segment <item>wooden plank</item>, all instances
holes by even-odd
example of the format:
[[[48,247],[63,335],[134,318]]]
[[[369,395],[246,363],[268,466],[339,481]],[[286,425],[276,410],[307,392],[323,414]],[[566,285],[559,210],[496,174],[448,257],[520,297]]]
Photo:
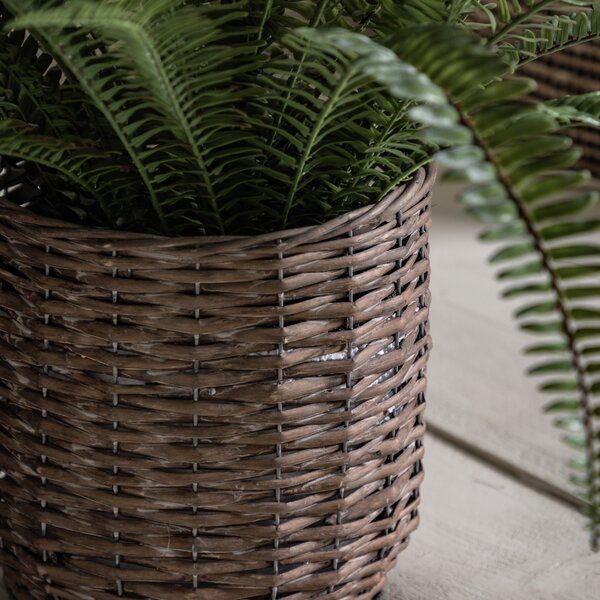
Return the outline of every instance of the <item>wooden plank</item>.
[[[577,512],[514,481],[430,435],[426,441],[426,479],[422,489],[421,526],[412,537],[409,547],[400,557],[384,596],[384,600],[578,600],[595,600],[600,589],[600,555],[589,552],[581,517]]]
[[[492,249],[475,238],[482,226],[465,216],[453,197],[458,186],[442,185],[437,187],[433,219],[431,252],[432,258],[432,331],[434,346],[429,370],[428,419],[432,425],[523,470],[569,492],[567,460],[571,451],[560,442],[560,434],[540,409],[547,400],[536,390],[536,382],[524,374],[529,363],[520,350],[535,339],[518,331],[511,314],[513,306],[499,298],[500,288],[493,278],[493,271],[485,262]]]

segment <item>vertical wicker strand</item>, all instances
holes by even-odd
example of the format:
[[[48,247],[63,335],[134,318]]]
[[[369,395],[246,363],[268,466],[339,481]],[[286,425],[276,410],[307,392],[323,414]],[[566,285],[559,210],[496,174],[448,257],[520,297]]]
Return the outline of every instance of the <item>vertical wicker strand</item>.
[[[48,390],[45,384],[42,388],[43,407],[41,413],[44,420],[48,418],[48,413],[45,406],[48,395]],[[42,538],[47,536],[47,523],[43,520],[40,525]],[[52,291],[47,287],[44,292],[44,298],[47,302],[51,299]],[[46,499],[42,497],[40,500],[40,504],[42,511],[46,511],[48,506]],[[48,563],[49,559],[48,552],[44,549],[42,552],[42,559],[44,564]],[[43,315],[45,327],[49,325],[51,321],[51,316],[46,313]],[[46,434],[41,432],[41,442],[44,447],[48,444],[48,439]],[[44,273],[46,278],[50,278],[50,265],[44,264]],[[49,340],[44,337],[43,344],[44,353],[49,351]],[[44,377],[48,375],[50,371],[48,364],[43,364],[43,371]],[[42,491],[47,485],[47,477],[42,475],[41,480]],[[45,453],[40,456],[42,465],[47,465],[47,457]],[[46,577],[45,580],[48,586],[52,584],[51,578]],[[45,244],[45,253],[50,254],[50,247]]]
[[[192,560],[195,566],[198,560],[198,554],[196,546],[196,542],[198,535],[198,529],[195,522],[192,531]],[[194,406],[193,425],[195,429],[199,426],[199,422],[196,405]],[[195,383],[193,393],[193,400],[195,405],[199,400],[199,389]],[[198,575],[194,572],[192,578],[192,586],[194,590],[198,590]],[[193,360],[193,371],[196,376],[199,370],[199,364],[198,360]],[[200,282],[195,282],[195,296],[200,297]],[[198,347],[200,342],[200,338],[199,334],[194,334],[194,347]],[[192,485],[194,494],[198,494],[198,485],[195,480]],[[194,314],[197,323],[200,318],[200,310],[196,308]],[[198,449],[198,437],[194,435],[193,442],[193,447]],[[193,473],[198,473],[198,462],[193,462]],[[192,509],[193,515],[197,515],[198,509],[195,503]],[[200,271],[200,264],[195,264],[196,271]]]
[[[396,331],[394,335],[394,347],[396,351],[400,349],[401,343],[401,333]],[[397,226],[400,234],[404,225],[402,213],[398,213],[396,219]],[[385,558],[392,547],[388,545],[387,547],[382,547],[379,553],[380,560]],[[396,419],[404,408],[397,405],[393,407],[392,418]],[[402,293],[402,281],[399,277],[396,283],[396,294],[399,298]],[[389,520],[393,513],[393,506],[389,504],[385,508],[386,519]],[[385,487],[388,488],[394,484],[395,478],[390,474],[386,479]],[[398,454],[394,453],[387,457],[386,463],[394,463],[398,458]],[[394,525],[385,529],[385,533],[386,537],[393,533],[397,526]],[[400,273],[403,266],[403,260],[399,259],[396,263],[396,268]],[[396,440],[400,429],[394,429],[391,433],[391,439]],[[398,248],[404,247],[404,239],[399,235],[398,240]],[[401,309],[394,314],[395,319],[400,319],[402,316]],[[396,373],[400,370],[401,366],[395,368]],[[397,389],[392,392],[397,393]]]
[[[426,289],[428,277],[428,273],[424,273],[419,277],[418,284],[421,290]],[[427,324],[423,322],[419,325],[418,336],[418,340],[423,339],[427,334]],[[428,246],[420,248],[418,255],[418,261],[427,260]],[[422,294],[419,298],[419,310],[426,309],[426,298]],[[413,475],[420,473],[424,469],[420,460],[415,465]],[[425,403],[425,396],[422,391],[418,396],[417,401],[418,406]],[[421,414],[416,417],[415,428],[424,424],[423,418]],[[416,378],[420,380],[426,377],[426,372],[425,368],[421,368]],[[423,446],[423,442],[420,438],[415,441],[415,453]],[[418,487],[413,493],[412,500],[415,501],[421,496]],[[427,226],[423,225],[420,229],[420,237],[428,234]],[[427,352],[427,348],[422,348],[418,354],[417,360],[420,360]],[[430,210],[428,204],[420,211],[421,216]],[[411,518],[417,518],[417,509],[415,508],[411,513]]]
[[[283,336],[285,324],[285,319],[283,313],[283,308],[285,305],[285,300],[284,291],[278,292],[278,305],[279,309],[278,324],[280,336]],[[277,369],[277,381],[278,385],[283,384],[283,370],[281,363],[285,350],[283,337],[281,337],[278,345],[277,355],[280,363]],[[276,459],[277,463],[276,472],[276,478],[278,482],[283,478],[279,461],[283,453],[281,441],[276,444]],[[278,511],[274,516],[274,522],[276,530],[274,538],[274,548],[276,553],[279,547],[279,538],[280,516]],[[283,253],[279,251],[278,256],[279,263],[278,278],[281,286],[283,286],[284,276],[284,271],[281,266],[283,259]],[[279,575],[279,561],[276,557],[273,562],[273,570],[276,577]],[[281,488],[276,486],[275,493],[275,500],[278,505],[281,501]],[[276,585],[272,587],[272,592],[271,596],[272,600],[276,600],[278,595],[278,587]],[[277,427],[277,431],[280,438],[283,431],[283,427],[280,418]],[[277,408],[280,415],[283,413],[283,406],[281,402],[277,402]],[[282,244],[281,239],[277,243]]]
[[[113,505],[113,515],[115,523],[115,528],[113,531],[113,539],[115,543],[120,543],[120,533],[116,525],[119,515],[119,508]],[[117,387],[119,380],[119,371],[118,366],[113,366],[113,385]],[[123,587],[122,580],[116,579],[116,587],[118,596],[123,596]],[[113,391],[112,400],[113,407],[116,409],[119,404],[119,394]],[[119,453],[119,445],[118,441],[113,441],[112,446],[112,451],[115,456]],[[119,318],[118,313],[114,312],[112,316],[112,323],[115,328],[119,323]],[[118,291],[112,290],[112,301],[115,306],[118,304]],[[114,558],[115,567],[120,569],[120,555],[116,552]],[[119,348],[119,343],[113,341],[112,349],[114,354],[118,356]],[[115,478],[119,475],[119,465],[113,464],[113,474]],[[119,495],[119,486],[115,482],[112,489],[114,496]],[[120,423],[116,420],[113,420],[112,426],[115,433],[118,429]],[[116,267],[112,268],[112,277],[115,278],[119,275]],[[115,259],[118,253],[114,250],[112,255]]]
[[[349,245],[347,252],[349,259],[349,265],[347,271],[349,281],[348,300],[351,313],[347,318],[347,330],[351,333],[346,344],[346,360],[353,361],[353,341],[352,337],[354,328],[354,292],[352,280],[354,276],[354,267],[352,262],[354,253],[353,245]],[[350,426],[350,417],[352,405],[353,371],[351,368],[346,375],[346,387],[348,394],[345,405],[345,413],[344,429],[347,431]],[[347,461],[349,449],[349,445],[346,432],[345,438],[342,444],[343,462],[341,466],[342,484],[339,489],[339,498],[342,503],[345,498],[345,488],[344,483],[348,468]],[[338,510],[336,514],[336,525],[341,526],[343,522],[341,510]],[[341,547],[341,541],[339,535],[334,539],[334,547],[337,553]],[[337,557],[332,560],[334,572],[339,570],[339,558]],[[332,594],[335,590],[336,584],[332,584],[329,590]],[[353,238],[354,233],[350,230],[348,237]]]

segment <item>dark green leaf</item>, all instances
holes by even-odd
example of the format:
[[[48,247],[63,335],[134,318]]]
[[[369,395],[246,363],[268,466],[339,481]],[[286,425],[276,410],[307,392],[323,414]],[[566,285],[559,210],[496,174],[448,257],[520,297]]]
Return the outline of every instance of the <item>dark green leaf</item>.
[[[542,344],[538,344],[527,347],[525,351],[526,354],[549,354],[566,353],[569,349],[567,343],[563,342],[557,342],[559,343],[547,344],[549,343]]]
[[[488,242],[504,241],[505,240],[517,237],[522,237],[527,233],[525,225],[520,221],[516,221],[509,224],[505,224],[491,228],[486,231],[481,233],[479,237],[481,241]]]
[[[519,78],[521,79],[510,79],[494,82],[482,89],[476,88],[463,99],[463,105],[466,111],[470,112],[479,107],[483,107],[491,104],[495,104],[522,97],[528,95],[536,88],[536,82],[531,79]]]
[[[521,324],[520,327],[523,330],[532,333],[550,334],[559,333],[563,333],[563,327],[561,321],[551,322],[530,322]]]
[[[544,293],[551,291],[551,287],[550,283],[542,282],[509,287],[503,291],[503,298],[511,298],[524,295]]]
[[[595,265],[584,264],[578,265],[555,268],[555,272],[558,277],[565,280],[579,278],[585,278],[597,276],[600,272],[600,265],[594,264]]]
[[[496,263],[517,258],[528,255],[534,251],[534,247],[532,243],[528,242],[521,243],[505,247],[494,254],[490,259],[490,263]]]
[[[535,220],[539,222],[551,219],[556,219],[561,217],[568,216],[584,211],[598,202],[598,193],[589,193],[577,198],[550,203],[536,208],[532,211],[532,215]]]
[[[560,412],[565,412],[569,413],[574,412],[579,412],[581,407],[579,399],[561,399],[549,403],[544,406],[544,411],[549,413]]]
[[[596,337],[600,337],[600,328],[590,327],[582,327],[578,328],[575,334],[576,339],[580,341]]]
[[[577,187],[589,181],[590,177],[590,173],[585,171],[548,175],[537,179],[523,187],[520,194],[524,201],[528,203],[532,203],[548,197]]]
[[[507,279],[516,278],[543,273],[544,269],[542,261],[537,260],[533,262],[500,271],[498,274],[498,278],[502,280]]]
[[[543,239],[549,241],[566,237],[570,237],[583,234],[590,233],[600,230],[600,220],[590,219],[586,221],[576,222],[566,222],[545,227],[540,232]]]
[[[583,258],[596,256],[600,255],[600,245],[592,244],[571,244],[571,245],[549,248],[548,251],[549,256],[555,260],[570,260],[576,258]]]
[[[577,307],[572,309],[571,309],[570,313],[572,318],[576,320],[600,320],[600,309],[589,308],[585,307]]]
[[[600,287],[592,286],[588,286],[586,287],[578,287],[568,288],[562,291],[567,299],[579,299],[596,298],[600,298]]]
[[[551,393],[558,392],[568,392],[577,391],[578,388],[576,380],[555,380],[542,385],[540,388],[543,392],[547,392]]]
[[[518,144],[509,145],[499,150],[497,155],[500,165],[505,169],[509,169],[514,168],[523,163],[529,163],[532,159],[537,158],[549,157],[558,152],[564,151],[572,146],[572,141],[569,137],[554,135],[545,135],[543,136],[536,136],[529,140],[523,140]]]
[[[518,167],[510,171],[510,178],[514,186],[522,186],[524,183],[541,174],[547,173],[553,170],[559,170],[568,169],[578,162],[582,154],[581,150],[570,148],[548,155],[533,159],[523,163]]]
[[[515,314],[516,318],[521,318],[525,316],[553,314],[557,310],[557,305],[556,301],[553,300],[544,302],[531,304],[523,308],[518,310]]]
[[[556,126],[555,121],[547,115],[540,113],[533,112],[533,113],[510,122],[503,128],[491,136],[488,140],[489,145],[493,148],[497,148],[507,143],[513,143],[517,140],[534,136],[554,131]]]
[[[583,356],[589,356],[593,355],[600,354],[600,346],[586,346],[582,348],[581,352]],[[600,336],[600,329],[596,329],[598,330],[593,330],[597,333],[596,334]],[[592,335],[588,336],[589,337],[595,337],[595,336],[592,331]]]
[[[536,365],[528,369],[528,374],[533,375],[546,375],[550,373],[554,373],[562,371],[572,371],[572,363],[568,360],[562,360],[560,361],[545,362]]]

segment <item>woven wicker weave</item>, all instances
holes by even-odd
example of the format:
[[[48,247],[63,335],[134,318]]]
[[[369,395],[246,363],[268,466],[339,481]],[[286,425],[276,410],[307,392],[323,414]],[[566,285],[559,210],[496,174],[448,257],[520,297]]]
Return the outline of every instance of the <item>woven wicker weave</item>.
[[[522,74],[535,79],[538,83],[537,97],[544,100],[560,97],[566,95],[575,95],[600,91],[600,41],[573,47],[551,55],[543,59],[529,63],[523,67]],[[600,129],[577,128],[569,131],[576,143],[583,151],[581,166],[590,170],[596,177],[600,179]]]
[[[418,489],[421,477],[425,369],[428,352],[428,238],[431,174],[422,170],[410,184],[376,206],[361,209],[323,225],[251,238],[165,238],[87,229],[41,218],[4,200],[0,202],[0,273],[4,282],[0,297],[0,464],[6,476],[0,481],[1,559],[7,585],[17,599],[100,600],[118,598],[237,600],[248,599],[373,599],[417,523]]]

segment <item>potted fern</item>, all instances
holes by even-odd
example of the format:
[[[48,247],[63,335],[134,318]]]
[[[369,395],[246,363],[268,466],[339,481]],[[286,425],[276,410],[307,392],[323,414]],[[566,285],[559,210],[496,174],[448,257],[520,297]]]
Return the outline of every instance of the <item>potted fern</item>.
[[[429,347],[427,234],[434,159],[475,186],[460,198],[471,214],[490,222],[482,238],[507,244],[492,259],[505,264],[500,278],[515,280],[505,295],[536,296],[517,314],[525,329],[553,338],[529,350],[546,358],[533,371],[553,376],[544,391],[560,395],[548,406],[579,455],[577,481],[586,497],[594,546],[600,537],[596,363],[598,246],[570,238],[597,230],[599,222],[575,216],[596,201],[593,193],[573,191],[590,177],[571,168],[579,158],[561,128],[599,125],[600,99],[597,93],[545,103],[529,102],[534,83],[514,76],[521,64],[600,36],[600,12],[588,1],[373,0],[286,2],[277,0],[1,0],[0,93],[0,274],[0,344],[2,567],[14,598],[94,598],[374,598],[416,525],[421,469],[425,372]]]

